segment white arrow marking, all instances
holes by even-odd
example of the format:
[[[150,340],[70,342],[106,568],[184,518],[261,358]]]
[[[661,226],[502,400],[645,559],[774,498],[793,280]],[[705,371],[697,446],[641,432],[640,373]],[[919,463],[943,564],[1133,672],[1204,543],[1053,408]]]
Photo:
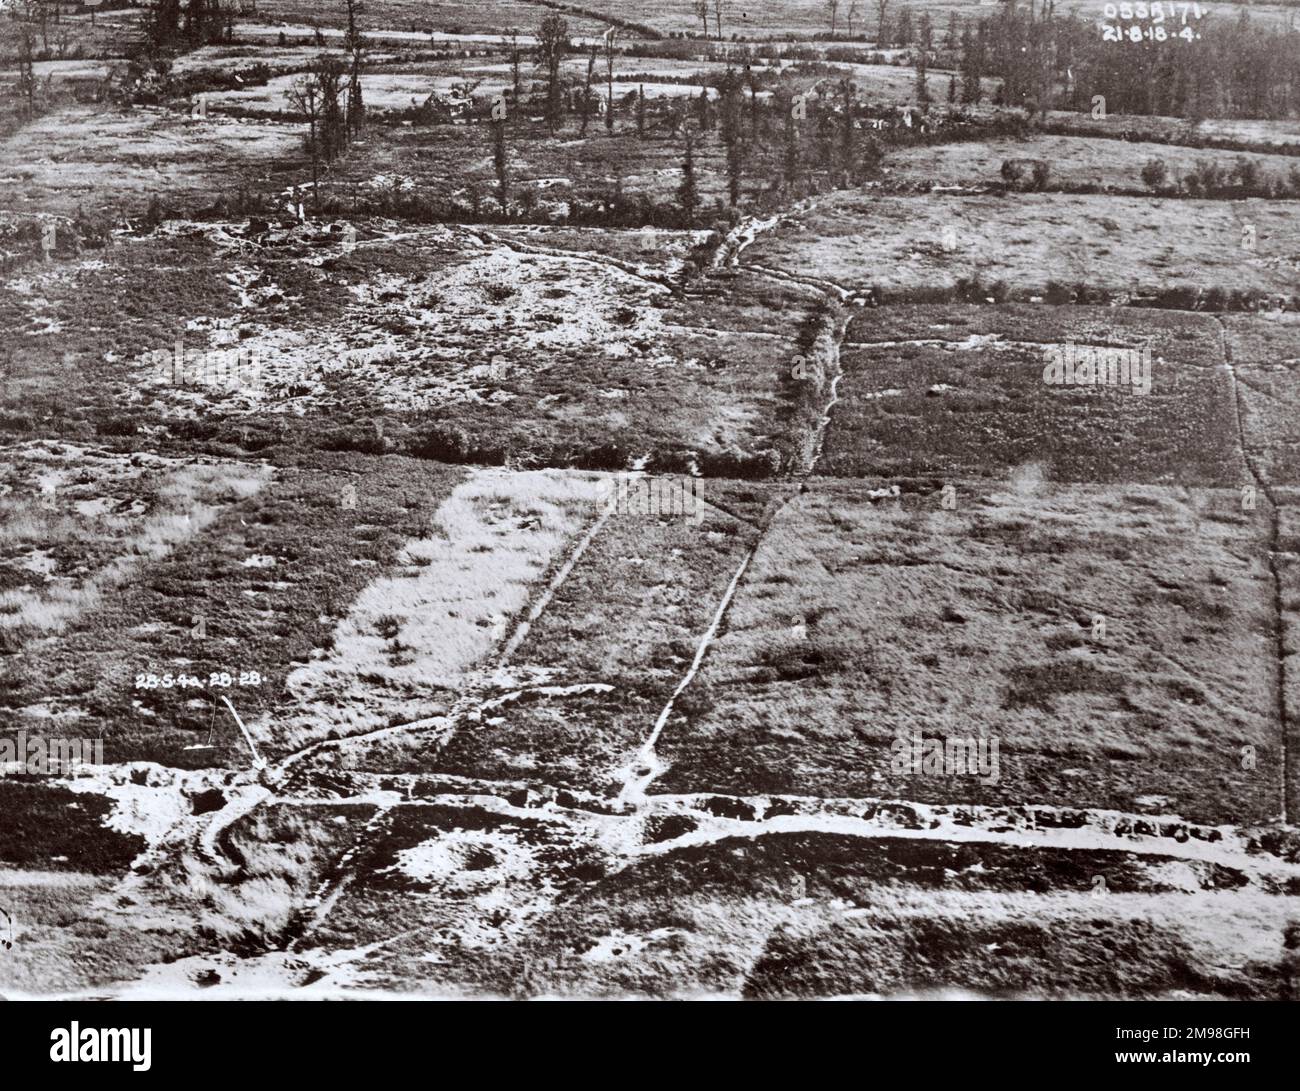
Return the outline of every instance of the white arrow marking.
[[[251,736],[228,698],[223,694],[221,698],[227,706],[248,743],[253,756],[253,767],[259,770],[264,769],[267,763],[258,753]]]

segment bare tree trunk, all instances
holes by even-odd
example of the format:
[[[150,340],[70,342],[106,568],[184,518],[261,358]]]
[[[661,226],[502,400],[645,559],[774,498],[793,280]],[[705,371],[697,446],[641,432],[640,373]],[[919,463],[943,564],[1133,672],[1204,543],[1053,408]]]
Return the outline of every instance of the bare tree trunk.
[[[315,130],[315,126],[313,124],[312,151],[311,155],[312,161],[313,197],[313,210],[314,214],[319,214],[319,152],[317,148],[314,134]]]
[[[607,39],[606,48],[607,87],[607,97],[605,121],[606,132],[613,133],[614,117],[613,77],[614,54],[613,45],[614,34],[610,33]]]
[[[597,52],[594,45],[590,47],[581,107],[581,117],[580,136],[585,137],[589,122],[591,107],[593,75]]]

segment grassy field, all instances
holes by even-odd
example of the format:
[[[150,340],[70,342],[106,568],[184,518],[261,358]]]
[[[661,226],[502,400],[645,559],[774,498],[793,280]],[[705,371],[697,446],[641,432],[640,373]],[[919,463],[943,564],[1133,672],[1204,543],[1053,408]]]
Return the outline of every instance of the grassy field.
[[[576,951],[553,977],[597,983],[610,992],[632,990],[670,995],[733,988],[748,997],[877,995],[970,988],[973,995],[1150,995],[1163,991],[1169,973],[1192,992],[1276,995],[1283,923],[1275,907],[1243,896],[1185,894],[1175,900],[1182,914],[1157,910],[1157,880],[1130,869],[1122,854],[1081,854],[1069,861],[1049,851],[1017,850],[1005,853],[976,846],[946,846],[937,853],[922,844],[883,840],[866,851],[850,839],[824,834],[729,840],[650,858],[600,883],[548,921],[547,943]],[[1252,965],[1235,972],[1223,969],[1207,933],[1231,920]],[[1097,904],[1082,897],[1100,873],[1122,891]],[[603,934],[624,938],[612,956],[589,950],[580,937]],[[1026,884],[1037,890],[1031,910],[1022,891]]]
[[[276,247],[249,246],[234,225],[174,229],[174,239],[131,240],[91,258],[35,268],[0,291],[0,301],[22,338],[11,351],[7,407],[19,430],[50,414],[72,435],[164,429],[183,444],[205,439],[218,451],[255,448],[290,433],[324,448],[397,449],[443,457],[558,464],[599,457],[608,469],[645,454],[677,460],[786,446],[779,414],[787,393],[782,378],[795,345],[787,308],[812,307],[800,290],[740,276],[727,303],[710,306],[672,291],[673,279],[699,237],[691,232],[598,232],[610,260],[593,260],[593,247],[568,250],[573,238],[523,230],[424,228],[410,233],[381,221],[350,252],[320,231],[287,232]],[[159,373],[151,353],[172,353],[178,341],[188,353],[243,351],[259,362],[261,383],[198,382],[182,387]],[[750,333],[748,317],[770,307],[783,309],[783,318],[764,320]],[[77,318],[110,307],[112,299],[132,301],[96,322]],[[171,268],[176,276],[149,277],[157,268]]]
[[[1109,141],[1117,139],[1154,140],[1195,145],[1199,143],[1229,143],[1284,148],[1293,154],[1300,145],[1300,122],[1296,119],[1269,120],[1261,119],[1213,118],[1194,123],[1180,118],[1110,114],[1103,118],[1093,118],[1088,110],[1078,112],[1048,111],[1047,123],[1067,130],[1069,135],[1091,136]],[[980,111],[990,114],[996,113],[995,107],[980,107]]]
[[[1300,395],[1296,369],[1300,364],[1300,325],[1292,314],[1274,313],[1266,316],[1225,316],[1223,322],[1225,342],[1237,373],[1237,391],[1242,409],[1242,422],[1245,444],[1266,482],[1279,487],[1300,485],[1300,438],[1294,408]]]
[[[10,729],[48,730],[51,721],[76,725],[78,735],[103,739],[106,761],[155,760],[184,769],[228,761],[245,766],[246,749],[218,698],[227,693],[249,722],[281,702],[285,680],[323,644],[360,589],[391,564],[408,539],[421,536],[425,522],[461,472],[428,463],[339,455],[321,456],[314,466],[282,465],[257,496],[227,504],[203,530],[179,542],[66,624],[58,642],[28,637],[6,655],[0,670],[0,692]],[[205,685],[191,688],[137,688],[137,674],[195,675]],[[211,674],[230,673],[237,688],[208,686]],[[239,674],[258,673],[258,684],[238,687]],[[355,490],[355,509],[343,507],[348,486]],[[214,749],[186,749],[211,742]]]
[[[1001,164],[1008,159],[1031,157],[1045,160],[1051,167],[1049,187],[1091,186],[1141,192],[1147,191],[1139,173],[1150,159],[1162,159],[1168,166],[1170,183],[1207,160],[1230,167],[1239,156],[1228,152],[1134,141],[1105,141],[1078,137],[1041,135],[1025,140],[1005,139],[908,148],[891,153],[886,160],[886,176],[890,181],[958,186],[1002,185]],[[1249,153],[1243,154],[1264,176],[1287,180],[1293,167],[1300,171],[1300,163],[1293,156]]]
[[[169,201],[210,203],[218,194],[234,195],[240,187],[262,178],[275,160],[301,153],[301,140],[292,128],[259,121],[228,118],[188,121],[172,112],[143,106],[119,113],[107,112],[102,107],[66,106],[35,120],[5,141],[5,160],[23,166],[0,182],[0,199],[8,213],[70,215],[78,209],[140,215],[152,196],[165,195]]]
[[[537,778],[546,783],[608,794],[617,774],[643,740],[693,656],[699,633],[705,628],[733,570],[756,536],[743,517],[778,495],[771,489],[720,483],[718,489],[704,489],[705,501],[717,505],[697,526],[678,518],[659,519],[616,513],[595,540],[585,560],[517,651],[504,692],[521,691],[451,740],[432,771],[507,779]]]
[[[442,717],[512,631],[544,576],[556,567],[604,502],[600,483],[589,474],[472,472],[437,508],[429,528],[405,542],[394,566],[375,573],[331,632],[285,682],[288,707],[276,709],[255,726],[283,749],[295,749],[320,739]]]
[[[14,448],[0,468],[6,478],[2,506],[0,572],[0,629],[9,648],[21,644],[23,637],[59,632],[150,563],[160,560],[220,516],[224,507],[256,495],[270,476],[266,467],[233,462],[204,464],[46,443]]]
[[[365,28],[491,36],[493,42],[512,28],[524,33],[532,33],[548,11],[543,5],[527,0],[496,0],[489,6],[464,0],[370,0],[366,6]],[[303,5],[292,0],[259,0],[258,13],[273,33],[282,25],[298,27],[304,25],[338,29],[347,25],[342,7],[313,10],[311,19],[305,21]],[[603,20],[564,13],[571,33],[582,35],[600,34],[606,25]],[[601,12],[598,4],[581,5],[594,12]]]
[[[731,613],[729,627],[658,747],[670,768],[657,790],[904,797],[931,800],[1050,800],[1073,806],[1167,810],[1212,821],[1263,819],[1276,809],[1281,776],[1268,634],[1273,595],[1262,554],[1268,526],[1261,513],[1242,513],[1237,490],[1054,487],[1026,474],[1003,483],[956,482],[953,510],[944,510],[937,490],[872,503],[862,482],[829,483],[783,510],[762,543]],[[899,733],[1000,737],[1002,772],[996,785],[968,776],[899,776],[891,771],[891,742]],[[1264,754],[1255,772],[1242,770],[1238,751],[1248,744]]]
[[[129,921],[105,922],[97,911],[97,903],[113,894],[116,876],[92,876],[84,873],[21,869],[8,865],[0,869],[0,891],[15,922],[15,946],[0,966],[0,989],[12,999],[16,991],[36,996],[98,986],[119,980],[124,963],[146,964],[167,957],[175,948],[177,935],[143,929]]]
[[[1217,326],[1212,318],[1151,309],[1034,306],[924,306],[859,310],[853,320],[842,353],[843,381],[825,443],[822,473],[896,478],[1036,475],[1046,480],[1230,487],[1248,480],[1239,456],[1230,380],[1218,363]],[[1043,380],[1051,351],[1069,345],[1126,348],[1151,354],[1150,393],[1101,386],[1052,386]]]
[[[395,991],[422,990],[434,982],[454,995],[687,997],[709,995],[840,997],[905,993],[1020,997],[1159,996],[1279,997],[1286,995],[1285,899],[1265,896],[1227,869],[1125,853],[939,844],[884,838],[870,845],[835,834],[774,834],[761,839],[738,837],[644,856],[608,871],[599,854],[556,854],[556,827],[544,819],[498,819],[466,809],[446,813],[420,807],[397,820],[364,869],[371,877],[353,887],[337,908],[327,943],[353,949],[382,935],[374,923],[386,919],[401,925],[396,941],[348,966],[349,978]],[[519,894],[498,899],[500,924],[489,934],[462,931],[462,918],[494,888]],[[552,883],[528,893],[518,890],[517,867],[545,860]],[[457,871],[457,859],[473,859],[475,871]],[[1098,876],[1109,893],[1098,900]]]
[[[1026,194],[961,198],[931,195],[922,198],[878,197],[843,191],[823,198],[810,213],[760,238],[745,254],[746,263],[796,275],[810,272],[858,291],[871,288],[886,295],[918,289],[953,289],[960,280],[978,276],[988,286],[1000,280],[1010,291],[1042,294],[1052,282],[1070,286],[1080,284],[1112,291],[1141,291],[1155,286],[1258,290],[1290,295],[1295,287],[1291,256],[1298,244],[1292,203],[1252,200],[1243,203],[1086,195]],[[1243,226],[1255,226],[1256,250],[1243,250]],[[946,231],[954,245],[943,245]]]

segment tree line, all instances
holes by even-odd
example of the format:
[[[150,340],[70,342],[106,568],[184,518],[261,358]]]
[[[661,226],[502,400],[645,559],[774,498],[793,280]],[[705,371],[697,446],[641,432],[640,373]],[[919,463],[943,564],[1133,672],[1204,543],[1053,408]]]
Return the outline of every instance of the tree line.
[[[1149,21],[1119,26],[1166,27],[1166,41],[1106,40],[1094,16],[1056,15],[1053,0],[1042,0],[1037,10],[1032,1],[1026,8],[1007,1],[996,15],[965,25],[960,38],[961,102],[978,104],[984,96],[981,79],[1001,80],[993,102],[1045,113],[1048,109],[1092,110],[1100,96],[1103,113],[1170,116],[1199,120],[1210,117],[1277,119],[1300,115],[1300,35],[1290,28],[1267,28],[1253,24],[1245,10],[1233,22],[1209,16],[1185,23],[1195,37],[1179,37],[1185,28],[1180,16],[1169,15],[1162,25]]]

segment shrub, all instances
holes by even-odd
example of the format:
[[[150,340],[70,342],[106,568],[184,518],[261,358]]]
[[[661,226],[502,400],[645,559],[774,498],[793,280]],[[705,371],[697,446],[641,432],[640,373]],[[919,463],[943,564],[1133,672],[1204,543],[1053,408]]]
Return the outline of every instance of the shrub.
[[[1144,184],[1153,191],[1158,189],[1165,184],[1168,176],[1168,168],[1164,160],[1159,158],[1150,158],[1141,169],[1141,178]]]
[[[335,429],[322,436],[319,445],[323,450],[344,451],[355,451],[367,454],[384,454],[387,449],[387,443],[373,428],[363,425],[356,425],[351,427]]]
[[[751,476],[756,477],[773,477],[779,474],[781,470],[781,456],[777,450],[769,448],[754,452],[751,457],[751,461],[754,471]]]
[[[725,448],[715,452],[706,452],[699,457],[700,472],[705,476],[744,479],[758,479],[773,476],[780,472],[781,458],[777,451],[769,449],[746,453],[734,448]]]
[[[412,454],[420,458],[456,463],[466,461],[472,449],[472,444],[465,430],[457,425],[439,423],[431,426],[418,433],[410,448]]]
[[[982,302],[987,294],[987,290],[981,280],[977,270],[969,277],[958,278],[955,288],[957,298],[964,302]]]
[[[609,442],[582,453],[574,458],[573,465],[579,469],[615,471],[626,468],[628,457],[627,452],[615,443]]]
[[[384,639],[391,640],[398,636],[406,619],[389,614],[385,614],[377,618],[374,623],[376,632]]]
[[[1245,288],[1229,292],[1228,310],[1247,311],[1262,309],[1268,305],[1268,295],[1255,289]]]
[[[151,197],[143,218],[143,225],[144,229],[151,232],[163,223],[167,217],[156,194]]]
[[[1218,164],[1212,161],[1206,160],[1199,163],[1187,177],[1189,191],[1194,195],[1198,192],[1208,196],[1213,195],[1223,189],[1224,179],[1224,172]]]
[[[104,436],[132,436],[137,434],[139,430],[139,422],[131,417],[123,415],[110,415],[95,421],[95,429],[98,434]]]
[[[1195,310],[1200,299],[1201,293],[1199,288],[1184,285],[1168,288],[1157,294],[1156,305],[1160,307],[1181,310]]]
[[[694,451],[679,449],[659,449],[653,452],[647,465],[647,472],[657,475],[691,473],[698,462],[698,457]]]
[[[1003,178],[1011,188],[1022,191],[1029,189],[1045,189],[1050,176],[1050,166],[1044,159],[1012,158],[1003,161],[1000,172]]]
[[[1044,294],[1044,298],[1047,303],[1057,305],[1069,304],[1072,300],[1073,294],[1069,287],[1054,280],[1048,280]]]
[[[1255,191],[1260,179],[1260,170],[1257,162],[1244,156],[1237,156],[1231,171],[1232,176],[1240,187],[1248,191]]]

